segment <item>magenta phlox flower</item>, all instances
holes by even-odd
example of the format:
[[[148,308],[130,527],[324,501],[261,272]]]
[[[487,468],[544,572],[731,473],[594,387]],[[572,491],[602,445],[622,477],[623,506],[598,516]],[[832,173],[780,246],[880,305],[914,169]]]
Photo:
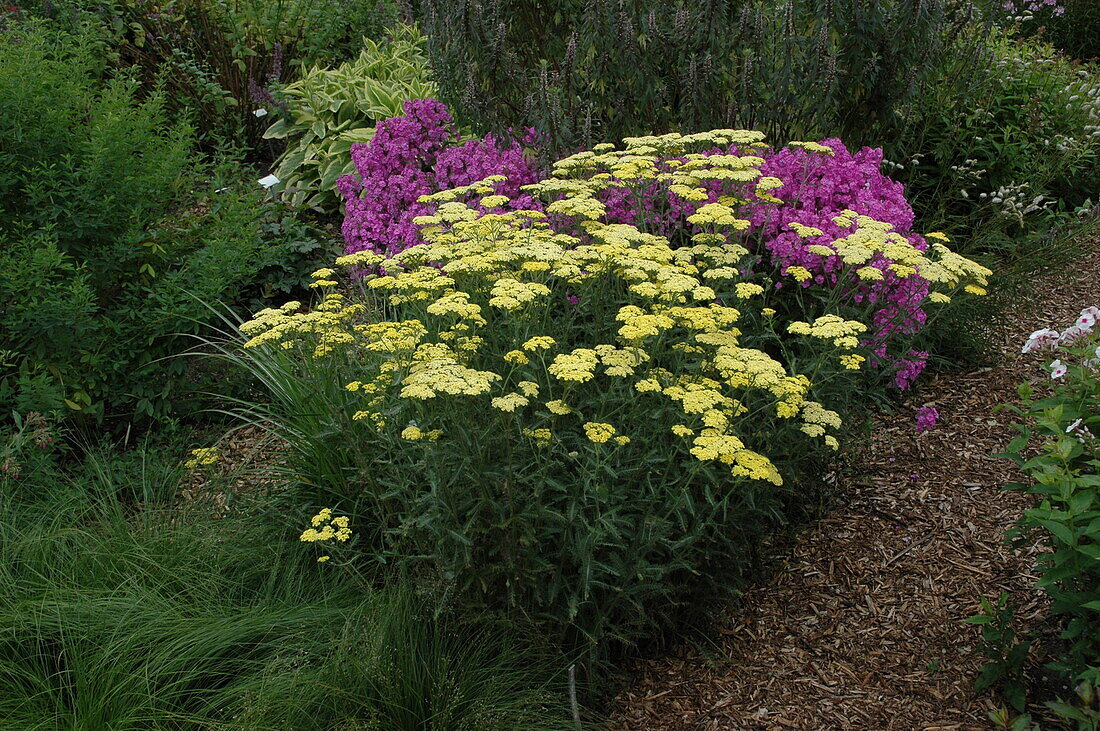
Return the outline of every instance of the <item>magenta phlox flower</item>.
[[[926,406],[917,410],[916,415],[916,432],[923,433],[932,429],[936,425],[939,418],[939,414],[937,408]]]
[[[358,174],[341,178],[338,187],[345,201],[345,217],[342,229],[347,253],[369,250],[390,256],[422,241],[414,218],[434,212],[435,206],[416,202],[421,196],[475,182],[491,175],[505,175],[508,179],[496,186],[495,193],[509,197],[508,209],[540,207],[529,195],[519,195],[520,186],[537,181],[537,174],[526,160],[521,143],[499,140],[490,135],[480,139],[461,141],[445,105],[434,98],[405,101],[405,115],[380,122],[371,142],[354,144],[350,153]],[[534,139],[538,134],[529,128],[524,139]]]

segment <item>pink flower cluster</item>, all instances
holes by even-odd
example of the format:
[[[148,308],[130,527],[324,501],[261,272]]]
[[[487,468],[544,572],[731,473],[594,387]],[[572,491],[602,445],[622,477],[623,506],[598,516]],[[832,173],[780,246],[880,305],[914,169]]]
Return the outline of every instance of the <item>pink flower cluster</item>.
[[[937,423],[939,416],[938,410],[933,407],[921,407],[916,414],[916,432],[921,433],[931,430]]]
[[[1053,351],[1064,347],[1077,345],[1083,340],[1095,334],[1100,334],[1100,308],[1092,305],[1082,310],[1073,325],[1061,332],[1048,328],[1043,328],[1032,333],[1022,347],[1021,352],[1027,354],[1040,350],[1048,350]],[[1052,379],[1062,379],[1069,371],[1069,365],[1059,358],[1049,364]],[[1100,370],[1100,344],[1092,352],[1092,357],[1088,357],[1081,363],[1084,367],[1092,371]]]
[[[507,180],[496,187],[496,193],[511,198],[508,208],[528,208],[536,203],[527,195],[519,196],[519,186],[537,181],[536,172],[524,157],[523,148],[516,142],[501,143],[489,134],[484,139],[461,142],[445,105],[433,98],[405,101],[405,115],[380,122],[372,142],[352,145],[351,153],[358,175],[346,176],[337,183],[345,202],[346,212],[342,229],[348,254],[367,249],[390,256],[421,241],[413,218],[433,212],[434,206],[417,203],[420,196],[471,183],[494,174],[507,175]]]
[[[1066,345],[1071,345],[1082,338],[1092,334],[1100,321],[1100,308],[1092,305],[1082,310],[1072,326],[1061,332],[1048,328],[1043,328],[1031,333],[1021,350],[1024,355],[1039,350],[1053,350]]]
[[[792,146],[764,152],[761,174],[783,180],[783,186],[770,192],[783,203],[756,201],[739,212],[750,220],[760,254],[767,254],[769,263],[784,272],[791,266],[802,266],[814,275],[800,286],[849,287],[853,302],[873,305],[872,342],[880,367],[892,368],[894,385],[905,390],[924,369],[929,355],[924,351],[888,352],[897,335],[914,335],[922,329],[927,319],[923,306],[929,290],[928,281],[916,276],[901,278],[887,268],[893,262],[881,257],[868,263],[884,273],[880,281],[837,284],[843,264],[839,256],[827,257],[808,251],[808,245],[826,243],[852,233],[832,220],[847,209],[889,224],[919,250],[927,250],[925,238],[911,231],[916,215],[904,196],[904,186],[881,173],[882,150],[865,147],[853,155],[838,138],[821,142],[835,153],[830,156]],[[643,226],[645,230],[674,239],[678,231],[688,236],[696,231],[685,220],[701,203],[688,203],[655,182],[640,195],[618,187],[600,196],[607,208],[606,220]],[[792,223],[820,229],[824,236],[804,239],[790,227]],[[704,185],[711,192],[707,202],[715,202],[723,191],[719,181]]]
[[[750,218],[775,264],[782,267],[803,266],[815,276],[801,285],[805,287],[816,285],[837,286],[837,275],[843,264],[840,257],[822,257],[807,250],[809,245],[824,243],[848,235],[850,230],[841,228],[832,220],[846,209],[890,224],[916,248],[923,251],[928,245],[924,238],[911,231],[916,215],[904,195],[904,186],[881,173],[883,158],[881,149],[865,147],[853,155],[839,139],[831,138],[821,142],[835,153],[830,157],[798,147],[786,147],[765,156],[762,174],[783,180],[784,186],[773,192],[784,204],[757,203],[750,210]],[[923,370],[928,356],[926,352],[910,350],[903,356],[888,356],[887,347],[894,334],[911,335],[920,331],[927,319],[923,306],[929,290],[928,281],[916,276],[900,278],[888,269],[890,261],[880,257],[868,263],[883,271],[883,280],[862,284],[852,293],[853,301],[874,304],[872,336],[878,357],[895,370],[894,384],[901,389],[906,389]],[[824,237],[804,239],[790,228],[792,222],[824,231]]]

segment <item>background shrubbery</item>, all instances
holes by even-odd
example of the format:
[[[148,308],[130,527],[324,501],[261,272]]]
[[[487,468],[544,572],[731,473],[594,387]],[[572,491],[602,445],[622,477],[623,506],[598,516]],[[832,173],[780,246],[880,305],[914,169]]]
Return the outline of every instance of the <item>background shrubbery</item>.
[[[237,172],[208,178],[215,169],[197,164],[190,127],[168,120],[160,91],[140,102],[134,82],[120,76],[103,79],[103,65],[81,36],[31,25],[6,31],[0,49],[0,188],[0,331],[5,352],[0,368],[0,404],[25,410],[78,411],[98,419],[163,413],[184,379],[186,363],[162,360],[185,348],[179,333],[196,332],[209,317],[205,302],[254,303],[282,288],[285,293],[297,285],[302,260],[326,255],[324,236],[284,214],[255,187],[245,190]]]

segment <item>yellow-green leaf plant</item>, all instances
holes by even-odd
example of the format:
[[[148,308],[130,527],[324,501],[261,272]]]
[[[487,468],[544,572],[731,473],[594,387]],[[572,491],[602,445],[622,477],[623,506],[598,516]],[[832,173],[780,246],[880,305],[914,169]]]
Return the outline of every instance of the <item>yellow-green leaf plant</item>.
[[[276,163],[274,174],[279,181],[273,189],[285,201],[296,207],[308,206],[326,212],[337,211],[341,202],[335,186],[339,178],[355,172],[350,153],[351,144],[371,141],[378,121],[401,115],[405,100],[437,96],[437,88],[430,79],[427,60],[421,48],[423,38],[414,26],[396,26],[389,38],[379,41],[364,38],[364,47],[358,58],[333,69],[313,67],[298,80],[284,88],[281,95],[287,106],[286,115],[270,126],[263,136],[267,139],[287,139],[287,147]]]

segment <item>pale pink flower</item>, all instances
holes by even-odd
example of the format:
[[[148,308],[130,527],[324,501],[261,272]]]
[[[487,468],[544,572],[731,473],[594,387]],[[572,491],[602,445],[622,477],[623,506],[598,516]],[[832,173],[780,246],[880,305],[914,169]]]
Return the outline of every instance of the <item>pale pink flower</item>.
[[[1057,359],[1050,364],[1051,370],[1051,379],[1058,379],[1064,377],[1068,371],[1068,367],[1059,360],[1061,359]]]
[[[1023,347],[1021,352],[1026,354],[1044,347],[1053,347],[1059,336],[1058,332],[1049,328],[1044,328],[1031,333]]]
[[[1070,345],[1080,338],[1088,334],[1088,331],[1074,325],[1062,332],[1058,339],[1058,345]]]

